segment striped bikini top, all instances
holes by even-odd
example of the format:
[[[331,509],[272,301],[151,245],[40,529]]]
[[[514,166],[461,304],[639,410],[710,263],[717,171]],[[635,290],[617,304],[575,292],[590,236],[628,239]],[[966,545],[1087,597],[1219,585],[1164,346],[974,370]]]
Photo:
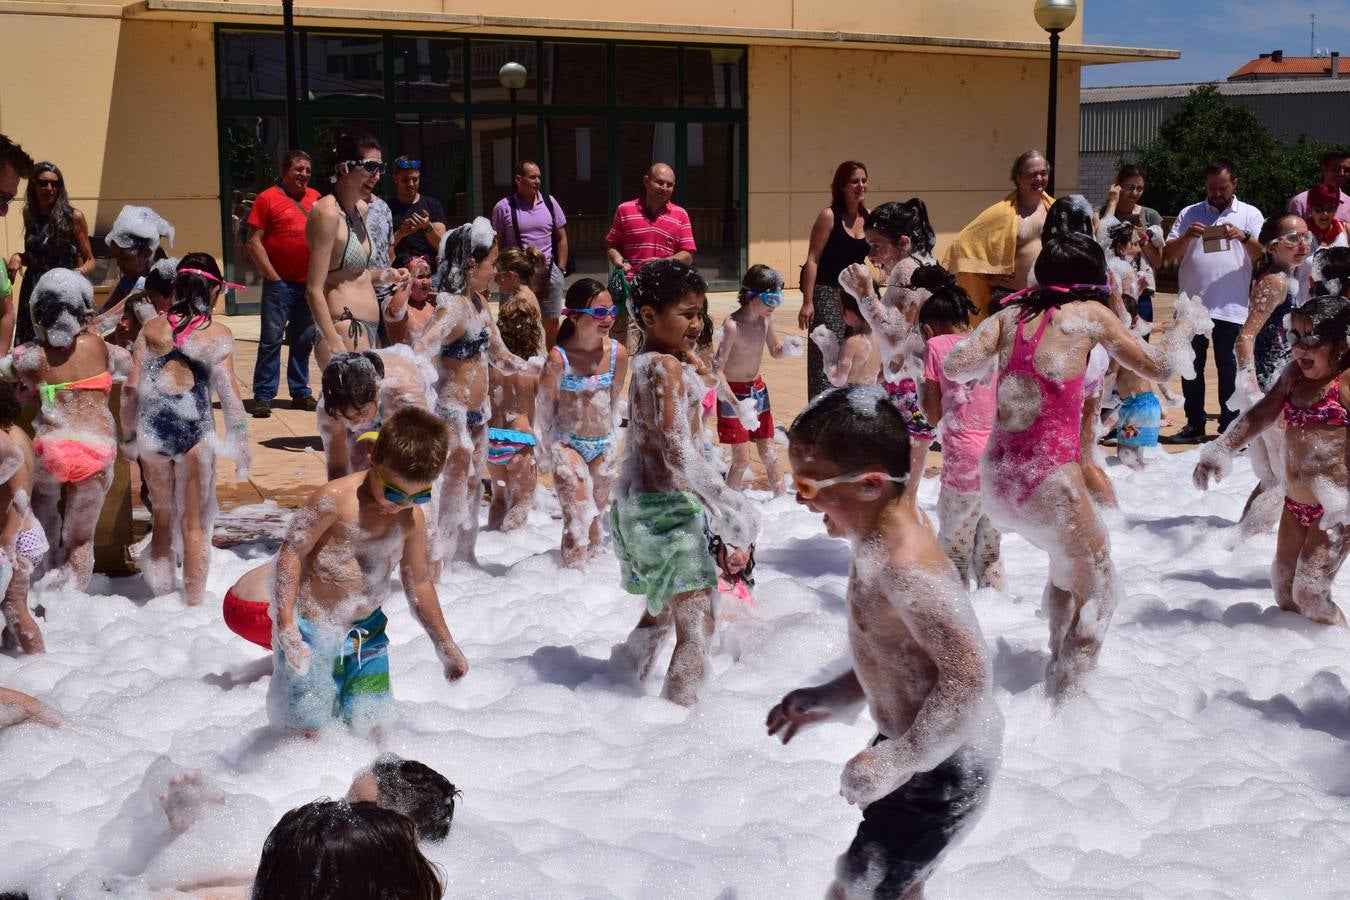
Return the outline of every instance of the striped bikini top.
[[[1286,400],[1283,410],[1284,419],[1287,425],[1298,427],[1305,427],[1309,425],[1322,425],[1334,427],[1344,427],[1350,424],[1350,415],[1340,401],[1339,396],[1340,374],[1333,381],[1324,396],[1310,407],[1301,407],[1294,405],[1291,400]]]
[[[564,372],[560,379],[559,386],[561,390],[571,392],[579,392],[591,389],[608,389],[613,385],[616,368],[617,352],[618,345],[616,341],[610,338],[610,358],[608,371],[587,376],[579,375],[572,373],[566,352],[560,344],[556,348],[564,360]]]

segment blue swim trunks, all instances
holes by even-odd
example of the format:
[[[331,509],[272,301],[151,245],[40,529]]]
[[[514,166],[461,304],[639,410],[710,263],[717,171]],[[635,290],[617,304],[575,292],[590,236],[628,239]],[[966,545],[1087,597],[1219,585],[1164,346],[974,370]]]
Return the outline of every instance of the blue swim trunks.
[[[1157,445],[1162,416],[1161,404],[1152,392],[1145,392],[1122,399],[1119,409],[1119,422],[1117,432],[1117,445],[1123,447],[1152,447]]]
[[[345,635],[335,631],[326,633],[301,616],[297,616],[297,623],[302,637],[311,654],[308,671],[302,676],[288,665],[281,649],[275,650],[273,675],[269,691],[269,716],[275,725],[288,729],[318,729],[339,718],[350,724],[371,725],[383,717],[390,692],[388,656],[387,617],[378,607],[370,616],[347,627]]]

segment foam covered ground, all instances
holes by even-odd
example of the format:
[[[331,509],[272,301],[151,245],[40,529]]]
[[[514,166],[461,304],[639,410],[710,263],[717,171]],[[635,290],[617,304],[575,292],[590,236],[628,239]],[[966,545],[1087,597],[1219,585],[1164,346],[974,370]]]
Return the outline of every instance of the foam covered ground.
[[[759,553],[757,617],[728,625],[700,706],[690,712],[658,699],[661,669],[641,693],[606,679],[605,660],[639,615],[641,601],[620,592],[614,558],[601,558],[585,576],[559,569],[559,528],[542,495],[527,531],[479,540],[480,567],[453,572],[441,587],[448,620],[473,666],[464,682],[450,687],[399,592],[390,605],[391,663],[398,718],[388,735],[388,749],[432,764],[465,791],[450,839],[427,850],[448,875],[449,897],[787,898],[823,896],[835,858],[851,840],[859,814],[837,795],[841,765],[873,735],[867,716],[806,731],[785,748],[764,734],[763,717],[786,690],[836,674],[845,654],[842,599],[850,549],[824,535],[818,519],[788,498],[767,503]],[[1346,687],[1350,632],[1313,625],[1272,608],[1268,576],[1273,534],[1228,550],[1225,533],[1254,481],[1244,458],[1219,489],[1203,496],[1190,486],[1191,453],[1157,457],[1142,475],[1111,465],[1124,510],[1110,521],[1115,557],[1125,592],[1088,695],[1052,716],[1040,691],[1047,630],[1038,615],[1046,558],[1015,536],[1004,543],[1011,590],[974,596],[995,665],[997,700],[1007,720],[1005,761],[985,817],[929,884],[929,897],[1105,898],[1350,896],[1350,750],[1350,693]],[[140,582],[96,579],[89,595],[45,593],[47,656],[0,656],[0,682],[46,699],[70,719],[60,732],[27,725],[0,732],[0,889],[24,887],[35,897],[144,894],[155,883],[248,875],[264,836],[281,812],[319,796],[339,796],[376,750],[339,728],[311,743],[280,738],[265,726],[268,657],[224,628],[218,608],[223,589],[274,545],[261,543],[215,554],[210,586],[215,604],[187,610],[176,597],[149,600]],[[223,813],[172,844],[154,798],[177,768],[199,768],[232,797]],[[933,511],[937,480],[926,479],[920,498]],[[1344,572],[1334,595],[1347,604]]]

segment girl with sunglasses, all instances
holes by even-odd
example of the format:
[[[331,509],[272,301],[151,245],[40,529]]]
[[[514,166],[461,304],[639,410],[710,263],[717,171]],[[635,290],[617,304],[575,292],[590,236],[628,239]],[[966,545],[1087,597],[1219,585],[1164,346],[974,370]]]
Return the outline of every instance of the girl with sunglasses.
[[[1330,588],[1350,549],[1350,479],[1347,466],[1350,423],[1350,379],[1344,375],[1350,366],[1350,299],[1321,294],[1290,313],[1291,360],[1261,398],[1232,423],[1219,439],[1203,448],[1193,474],[1196,486],[1204,491],[1212,480],[1219,483],[1231,469],[1233,456],[1255,438],[1281,423],[1285,432],[1282,477],[1284,497],[1271,576],[1277,606],[1319,623],[1345,625],[1345,615],[1332,599]]]
[[[371,349],[379,346],[378,334],[380,311],[374,287],[375,283],[401,285],[410,278],[405,268],[370,269],[372,244],[366,221],[371,199],[385,168],[379,143],[372,135],[346,131],[338,136],[326,155],[333,169],[331,193],[317,201],[309,215],[306,228],[306,241],[310,255],[305,295],[317,329],[316,354],[321,368],[332,356],[345,351]]]
[[[143,325],[133,347],[131,371],[124,386],[120,413],[126,457],[138,460],[151,499],[152,538],[141,560],[142,575],[156,597],[175,589],[176,566],[181,561],[184,599],[188,605],[199,605],[205,596],[216,507],[215,481],[217,452],[234,459],[237,482],[246,480],[251,459],[246,417],[233,372],[233,335],[225,325],[213,322],[213,306],[226,286],[213,256],[192,252],[183,257],[174,280],[170,309]],[[218,438],[210,399],[213,390],[220,402],[225,426],[225,438]]]
[[[754,442],[773,496],[782,496],[786,491],[774,444],[775,430],[768,392],[761,371],[764,349],[775,359],[799,356],[803,354],[803,341],[793,334],[779,339],[773,327],[772,316],[783,300],[783,277],[768,265],[753,265],[745,273],[737,298],[740,307],[723,321],[721,340],[712,364],[718,390],[717,421],[718,441],[732,449],[732,462],[725,478],[729,487],[740,490],[750,467],[750,441]],[[832,334],[827,326],[817,326]]]
[[[582,568],[586,560],[600,553],[603,537],[600,517],[608,512],[618,456],[617,432],[629,359],[622,342],[610,336],[618,311],[606,287],[593,278],[581,278],[570,286],[564,298],[564,318],[542,374],[536,408],[536,423],[546,449],[540,455],[540,464],[553,470],[553,480],[563,514],[562,561],[569,568]]]
[[[1251,288],[1247,317],[1235,340],[1236,385],[1228,406],[1239,413],[1249,409],[1278,378],[1290,360],[1290,353],[1285,340],[1285,321],[1298,297],[1297,272],[1309,255],[1311,238],[1306,222],[1298,216],[1286,215],[1266,220],[1259,237],[1264,253]],[[1245,505],[1239,526],[1241,536],[1271,531],[1280,517],[1280,474],[1283,469],[1283,431],[1278,428],[1263,432],[1252,442],[1250,458],[1259,481]]]
[[[1034,266],[1038,286],[1009,296],[1006,306],[948,352],[942,367],[946,378],[959,383],[972,383],[997,365],[996,407],[992,433],[980,464],[983,509],[998,529],[1018,532],[1050,555],[1050,571],[1043,604],[1050,628],[1050,661],[1047,672],[1047,693],[1057,702],[1078,691],[1095,662],[1117,600],[1116,574],[1111,561],[1109,535],[1087,489],[1082,469],[1080,435],[1087,361],[1091,347],[1100,343],[1119,364],[1157,382],[1194,371],[1191,338],[1211,325],[1204,308],[1184,295],[1177,300],[1175,321],[1158,343],[1149,345],[1133,334],[1102,300],[1110,293],[1104,251],[1092,237],[1069,233],[1047,239]]]

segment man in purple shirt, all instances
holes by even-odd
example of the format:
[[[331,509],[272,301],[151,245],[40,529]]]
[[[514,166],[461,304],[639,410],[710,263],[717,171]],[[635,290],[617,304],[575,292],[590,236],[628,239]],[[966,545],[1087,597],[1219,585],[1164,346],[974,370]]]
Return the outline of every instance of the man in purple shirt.
[[[533,288],[540,303],[548,347],[554,344],[559,326],[563,296],[563,279],[569,256],[565,214],[554,198],[541,193],[541,169],[535,162],[526,160],[519,163],[515,171],[516,192],[499,201],[492,210],[491,219],[501,248],[532,246],[544,255],[546,262],[545,270],[537,273]]]
[[[1350,182],[1350,151],[1342,147],[1325,152],[1321,159],[1323,182],[1338,189],[1341,197],[1336,219],[1350,224],[1350,193],[1347,193],[1347,182]],[[1308,221],[1308,192],[1304,191],[1290,200],[1287,210],[1288,214],[1295,215]]]

